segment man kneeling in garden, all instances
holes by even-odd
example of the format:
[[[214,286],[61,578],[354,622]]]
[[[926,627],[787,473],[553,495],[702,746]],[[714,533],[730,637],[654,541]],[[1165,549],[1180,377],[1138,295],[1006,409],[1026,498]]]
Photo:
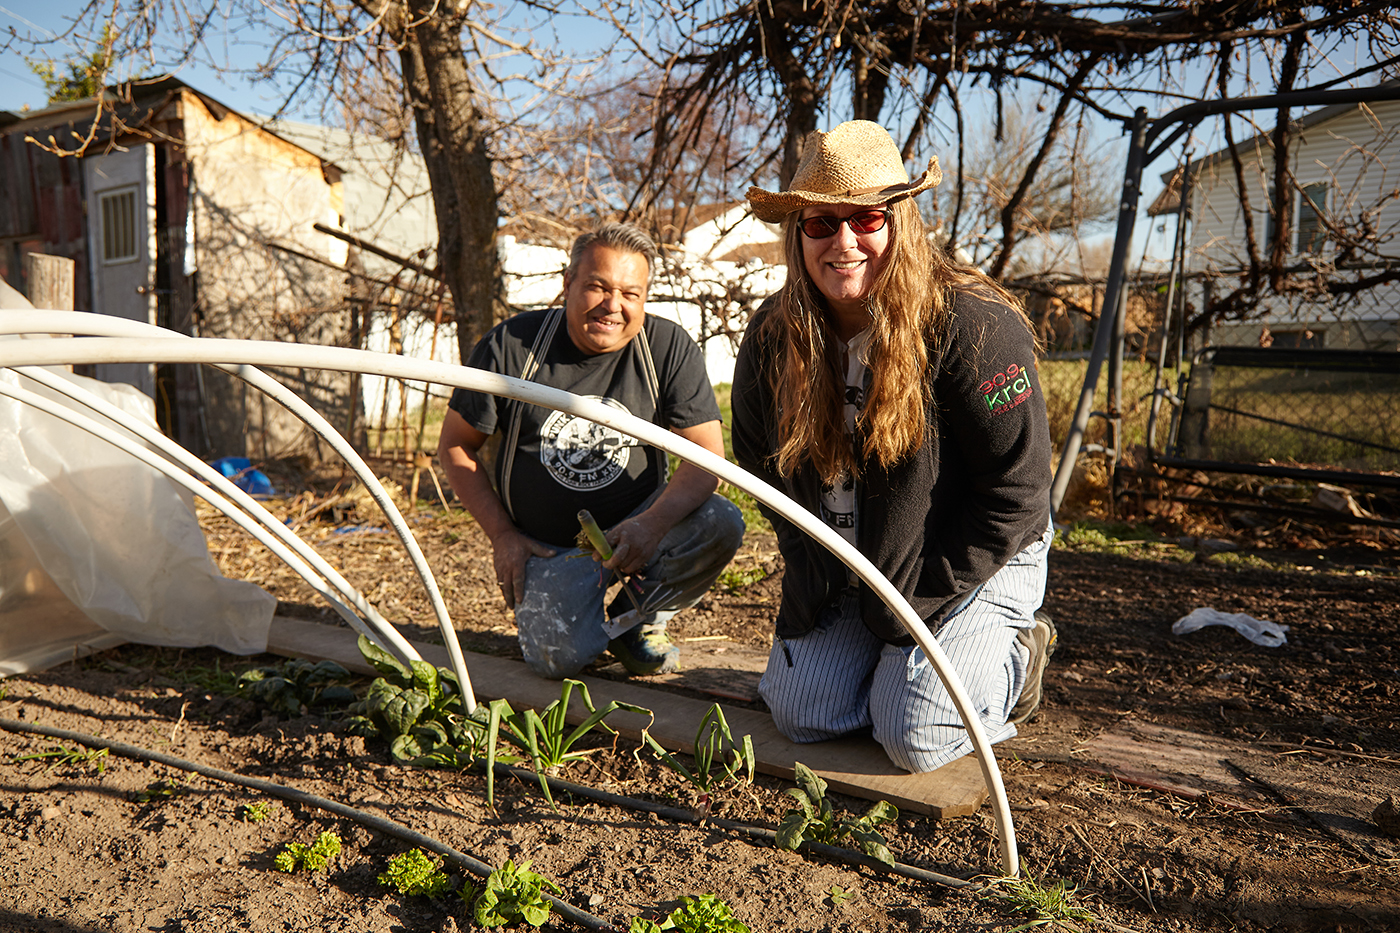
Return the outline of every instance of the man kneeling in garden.
[[[540,675],[554,679],[573,676],[607,649],[634,675],[665,673],[678,669],[680,652],[664,632],[669,618],[698,602],[738,549],[745,526],[737,508],[716,494],[717,479],[686,462],[667,480],[667,455],[614,430],[565,413],[459,388],[453,395],[437,451],[454,491],[491,539],[496,579],[508,607],[513,608],[525,661]],[[644,313],[656,247],[646,233],[628,224],[609,224],[576,239],[564,277],[565,307],[518,314],[494,328],[475,346],[467,365],[592,397],[669,429],[723,457],[720,415],[698,346],[676,323]],[[587,509],[604,529],[614,554],[600,566],[575,546],[581,509]],[[503,436],[496,456],[494,489],[478,457],[483,443],[499,429]],[[625,585],[605,610],[604,597],[616,573]]]

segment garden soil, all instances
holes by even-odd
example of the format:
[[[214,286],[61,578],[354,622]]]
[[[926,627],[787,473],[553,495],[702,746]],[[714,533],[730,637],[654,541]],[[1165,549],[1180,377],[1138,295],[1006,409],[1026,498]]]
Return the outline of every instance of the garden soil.
[[[1139,545],[1073,542],[1053,552],[1047,605],[1061,631],[1039,716],[998,749],[1026,875],[1051,894],[1063,882],[1071,904],[1089,913],[1061,928],[1148,931],[1400,931],[1400,838],[1386,796],[1400,793],[1400,564],[1393,541],[1332,538],[1294,529],[1216,555],[1214,543],[1163,538]],[[228,692],[229,673],[283,660],[130,645],[1,684],[0,719],[96,735],[318,795],[409,827],[492,866],[526,863],[559,886],[563,900],[622,931],[638,916],[660,919],[690,896],[717,894],[752,931],[1011,930],[1034,920],[991,883],[1000,865],[991,809],[942,822],[906,813],[884,831],[896,860],[946,880],[917,880],[811,853],[780,850],[730,823],[773,829],[793,803],[784,782],[766,777],[720,790],[710,822],[685,821],[565,794],[554,811],[531,780],[501,779],[489,810],[482,773],[397,765],[382,742],[348,734],[336,712],[279,716]],[[449,931],[477,928],[461,898],[405,896],[382,887],[377,878],[408,843],[348,817],[162,764],[119,756],[86,756],[78,743],[0,729],[0,932]],[[304,494],[272,504],[414,639],[434,641],[431,611],[401,550],[341,484],[307,482]],[[468,650],[518,657],[511,620],[494,589],[487,542],[470,520],[436,506],[415,511],[413,522]],[[753,534],[720,587],[671,629],[684,650],[752,659],[767,650],[783,567],[769,535]],[[588,759],[562,767],[559,777],[620,796],[692,811],[697,797],[673,772],[629,745],[597,736]],[[201,512],[212,551],[225,575],[254,581],[279,597],[281,614],[335,623],[304,585],[221,518]],[[1220,625],[1174,637],[1171,623],[1201,606],[1289,625],[1287,645],[1267,649]],[[272,863],[289,842],[309,843],[325,830],[338,832],[344,847],[324,872],[283,874]],[[838,813],[859,817],[869,803],[833,794]],[[736,663],[736,696],[751,688],[753,672]],[[267,818],[252,820],[244,805],[269,803]],[[545,930],[581,929],[555,914]],[[480,882],[453,868],[455,887]],[[685,685],[660,683],[657,702]]]

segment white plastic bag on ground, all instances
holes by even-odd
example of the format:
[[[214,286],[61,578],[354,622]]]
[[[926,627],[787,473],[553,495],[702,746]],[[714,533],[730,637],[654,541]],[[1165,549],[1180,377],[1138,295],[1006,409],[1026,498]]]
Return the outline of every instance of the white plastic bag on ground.
[[[254,584],[223,578],[211,559],[188,493],[154,470],[102,440],[10,398],[0,397],[0,505],[7,514],[6,535],[21,535],[28,547],[10,546],[0,560],[28,553],[61,593],[104,631],[133,642],[178,647],[211,646],[242,655],[264,651],[276,599]],[[51,369],[75,381],[154,428],[153,401],[130,386],[108,384]],[[1,574],[0,604],[23,595],[4,581],[41,579],[14,565]],[[58,396],[10,370],[0,370],[0,379],[54,399]],[[62,398],[63,403],[87,412],[85,407]],[[8,613],[0,613],[0,627],[8,625]]]
[[[1278,647],[1287,643],[1286,633],[1289,626],[1258,619],[1242,613],[1224,613],[1209,607],[1195,609],[1172,625],[1172,634],[1181,636],[1211,625],[1222,625],[1232,628],[1255,644],[1267,647]]]

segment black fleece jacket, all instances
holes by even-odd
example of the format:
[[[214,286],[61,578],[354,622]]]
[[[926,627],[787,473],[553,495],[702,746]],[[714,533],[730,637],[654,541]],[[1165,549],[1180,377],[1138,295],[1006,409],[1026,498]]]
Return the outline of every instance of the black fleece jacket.
[[[887,471],[862,457],[862,478],[858,486],[858,549],[880,569],[935,632],[956,604],[1047,530],[1052,453],[1043,394],[1036,374],[1033,338],[1018,315],[1003,304],[963,293],[955,297],[948,329],[937,348],[931,347],[927,377],[932,383],[932,399],[926,410],[928,428],[922,448]],[[779,418],[769,379],[777,371],[776,348],[761,324],[774,310],[771,300],[752,319],[738,355],[732,395],[733,444],[736,461],[819,515],[820,479],[809,466],[800,466],[791,477],[778,476],[771,459],[777,448]],[[760,508],[776,530],[786,569],[776,626],[779,637],[793,637],[811,630],[821,609],[839,597],[849,578],[845,565],[826,549],[764,506]],[[860,586],[861,616],[872,633],[891,644],[912,645],[913,638],[873,591]]]

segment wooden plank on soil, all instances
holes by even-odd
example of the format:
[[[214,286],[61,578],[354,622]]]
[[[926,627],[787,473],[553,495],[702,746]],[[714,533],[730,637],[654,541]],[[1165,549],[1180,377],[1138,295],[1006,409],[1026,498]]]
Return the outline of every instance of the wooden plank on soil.
[[[1132,784],[1191,798],[1209,794],[1218,804],[1234,809],[1251,810],[1272,806],[1274,802],[1263,788],[1242,780],[1230,764],[1230,759],[1250,755],[1251,746],[1219,737],[1187,732],[1128,719],[1075,749],[1074,761],[1084,766]]]
[[[1258,750],[1246,757],[1233,757],[1231,763],[1268,787],[1340,841],[1367,856],[1382,860],[1393,860],[1400,856],[1400,842],[1381,833],[1371,816],[1377,805],[1389,796],[1400,796],[1400,769],[1395,763],[1363,758],[1327,757],[1323,748],[1315,752],[1280,753]]]
[[[900,808],[940,819],[976,813],[988,795],[976,757],[968,755],[932,773],[910,774],[895,768],[879,745],[869,738],[852,738],[798,746],[779,735],[768,713],[748,709],[723,707],[725,716],[735,735],[750,734],[762,773],[791,779],[795,762],[800,760],[826,780],[832,790],[869,800],[886,800]],[[633,740],[644,727],[666,748],[687,752],[692,748],[698,726],[711,703],[637,684],[582,676],[596,707],[617,700],[655,711],[655,720],[649,725],[644,716],[620,712],[609,717],[608,724]],[[283,656],[332,660],[357,673],[375,673],[358,652],[355,634],[352,630],[275,616],[269,636],[268,650]],[[478,699],[506,698],[515,708],[542,708],[560,697],[560,683],[535,676],[521,661],[468,653],[465,661]],[[424,659],[438,667],[449,666],[444,647],[412,642]],[[582,704],[576,699],[569,718],[576,723],[584,718]]]

